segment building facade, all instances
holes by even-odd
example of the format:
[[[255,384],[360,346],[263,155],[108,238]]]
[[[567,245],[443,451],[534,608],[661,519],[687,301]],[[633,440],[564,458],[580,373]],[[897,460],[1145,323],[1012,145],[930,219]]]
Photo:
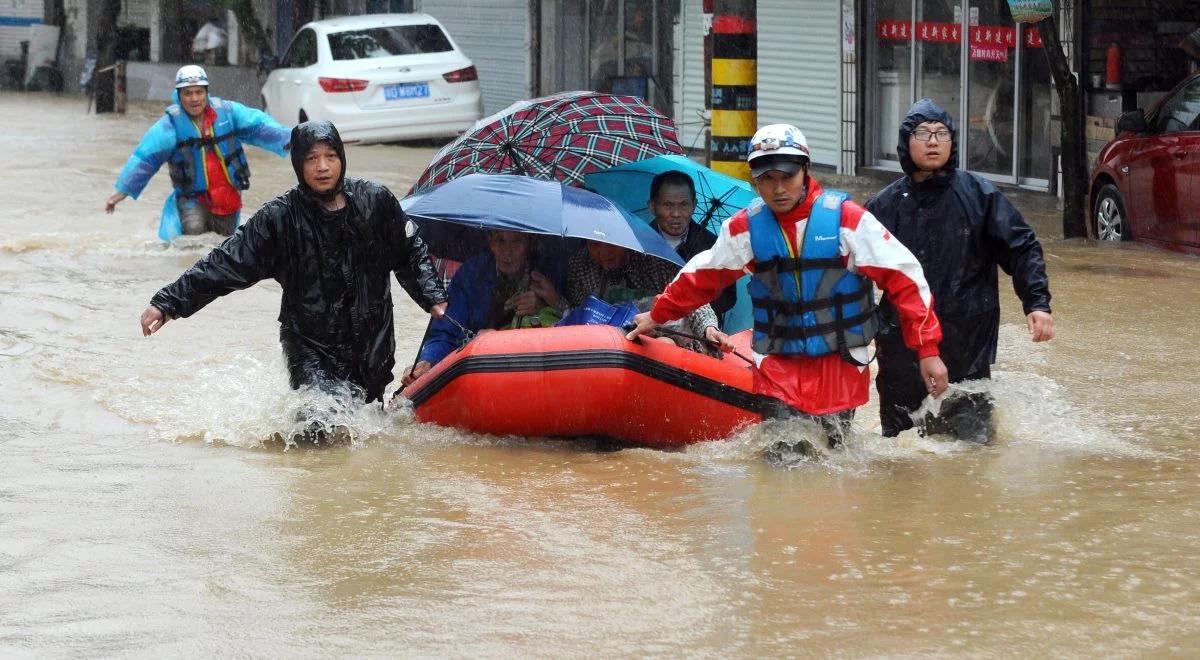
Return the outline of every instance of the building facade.
[[[929,95],[959,120],[962,165],[997,182],[1053,190],[1057,172],[1059,108],[1038,30],[1012,22],[1006,0],[757,0],[758,124],[793,122],[805,132],[816,164],[852,175],[864,168],[899,171],[895,140],[903,113],[913,100]],[[425,12],[437,18],[477,66],[488,114],[519,100],[565,90],[588,89],[638,95],[675,118],[683,147],[698,153],[705,149],[705,22],[702,0],[252,0],[255,12],[270,34],[277,55],[284,55],[295,31],[306,21],[326,16],[405,11]],[[1061,0],[1060,34],[1073,70],[1080,71],[1092,149],[1103,143],[1119,113],[1152,104],[1189,70],[1177,43],[1200,24],[1200,3],[1188,0]],[[227,29],[230,43],[219,64],[235,99],[258,102],[256,64],[261,54],[239,32],[236,18],[209,0],[123,0],[119,27],[122,56],[130,61],[130,95],[134,98],[167,98],[169,76],[179,64],[191,61],[190,36],[207,20]],[[96,0],[62,0],[66,15],[60,58],[68,81],[94,49]],[[13,0],[0,19],[0,51],[11,57],[27,25],[49,15],[53,0]]]

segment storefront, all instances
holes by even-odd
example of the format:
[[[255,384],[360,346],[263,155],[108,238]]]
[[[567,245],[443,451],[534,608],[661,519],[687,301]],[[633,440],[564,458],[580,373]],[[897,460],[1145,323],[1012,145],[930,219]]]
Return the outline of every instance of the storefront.
[[[1013,23],[1005,0],[882,0],[864,4],[863,56],[865,61],[864,165],[899,170],[896,146],[899,124],[908,106],[918,98],[931,97],[958,119],[960,166],[997,181],[1041,189],[1048,188],[1054,156],[1051,115],[1054,101],[1046,58],[1036,28]]]
[[[540,88],[543,93],[582,89],[628,94],[645,98],[652,104],[669,112],[672,104],[672,28],[675,19],[670,0],[542,0],[540,7],[540,37],[541,45]]]
[[[788,123],[796,125],[805,134],[814,163],[850,172],[840,157],[848,136],[845,131],[845,113],[854,109],[842,108],[843,85],[840,77],[843,49],[843,11],[852,16],[852,7],[828,0],[758,0],[756,7],[757,27],[757,124]],[[684,0],[675,26],[674,39],[677,44],[674,77],[678,94],[673,113],[678,125],[681,143],[691,151],[704,148],[703,119],[705,91],[702,6],[700,0]]]
[[[1166,94],[1200,62],[1192,62],[1181,46],[1183,38],[1200,27],[1200,4],[1193,0],[1155,0],[1133,3],[1126,0],[1094,0],[1087,4],[1083,24],[1086,46],[1084,55],[1085,69],[1081,78],[1086,95],[1085,108],[1089,155],[1093,157],[1112,134],[1116,120],[1122,112],[1149,108]]]

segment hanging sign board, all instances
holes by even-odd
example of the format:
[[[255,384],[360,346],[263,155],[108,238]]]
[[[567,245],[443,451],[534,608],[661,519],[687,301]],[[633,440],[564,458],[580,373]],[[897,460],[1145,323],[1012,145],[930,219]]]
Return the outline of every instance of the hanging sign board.
[[[1053,11],[1053,5],[1052,0],[1006,0],[1014,21],[1021,23],[1037,23],[1052,15]]]

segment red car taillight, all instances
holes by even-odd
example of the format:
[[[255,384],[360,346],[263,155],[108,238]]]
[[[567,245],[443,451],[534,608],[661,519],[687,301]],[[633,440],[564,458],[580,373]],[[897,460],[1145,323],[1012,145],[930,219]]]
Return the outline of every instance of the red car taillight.
[[[452,83],[456,83],[474,81],[478,80],[477,70],[473,65],[460,69],[443,74],[443,78],[448,82]]]
[[[363,91],[368,85],[370,81],[359,79],[331,78],[328,77],[320,77],[317,81],[323,90],[328,93],[350,92]]]

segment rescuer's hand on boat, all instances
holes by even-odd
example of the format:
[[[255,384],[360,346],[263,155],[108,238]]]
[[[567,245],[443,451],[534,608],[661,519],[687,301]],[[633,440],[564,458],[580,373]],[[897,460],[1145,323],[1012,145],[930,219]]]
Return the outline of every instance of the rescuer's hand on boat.
[[[709,326],[705,332],[705,337],[712,345],[720,348],[722,352],[731,352],[735,349],[729,336],[715,327]]]
[[[1051,340],[1054,336],[1054,323],[1052,315],[1048,312],[1034,310],[1027,315],[1027,326],[1033,342],[1041,342]]]
[[[659,324],[652,319],[649,312],[638,313],[634,318],[635,327],[626,334],[627,339],[632,341],[638,336],[656,328]]]
[[[928,393],[936,399],[948,390],[948,370],[939,356],[932,356],[920,359],[920,370],[922,381],[925,385]]]
[[[430,370],[432,366],[430,362],[426,361],[418,361],[410,371],[404,373],[401,379],[402,385],[406,387]]]
[[[445,314],[448,307],[448,302],[443,302],[433,305],[430,309],[431,316],[436,319],[441,319]]]
[[[161,329],[163,325],[172,318],[153,306],[148,306],[141,315],[140,322],[143,336],[149,336]]]

